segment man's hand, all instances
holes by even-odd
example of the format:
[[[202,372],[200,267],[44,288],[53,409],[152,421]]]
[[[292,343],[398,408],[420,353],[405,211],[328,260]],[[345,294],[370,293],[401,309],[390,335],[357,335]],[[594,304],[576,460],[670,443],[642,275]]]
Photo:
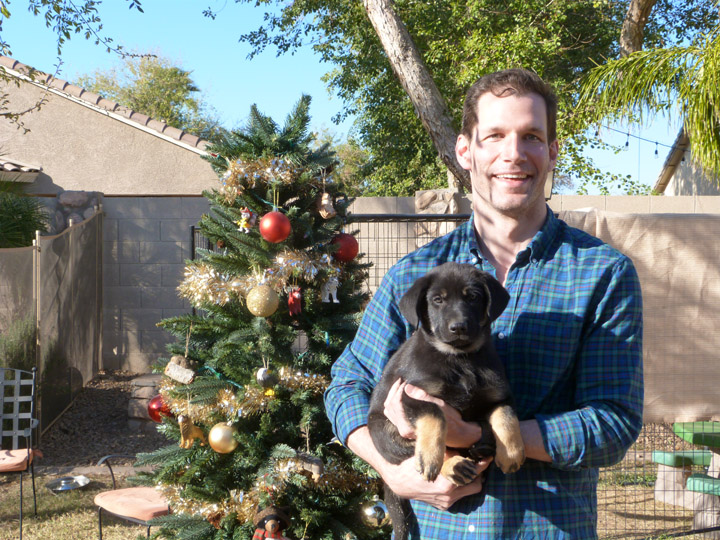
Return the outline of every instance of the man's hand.
[[[393,491],[402,497],[423,501],[439,509],[446,510],[459,499],[472,494],[479,493],[482,489],[482,480],[480,476],[465,486],[458,487],[451,483],[448,479],[441,475],[433,482],[426,482],[416,470],[414,456],[397,465],[390,464],[379,454],[372,441],[367,426],[362,426],[351,433],[347,440],[347,447],[373,467]],[[489,466],[491,458],[480,462],[477,466],[478,475]]]
[[[407,421],[401,401],[403,392],[415,399],[434,403],[439,406],[445,415],[448,429],[447,433],[446,446],[454,448],[468,448],[481,438],[482,431],[479,425],[463,421],[459,412],[446,404],[443,400],[430,395],[420,388],[398,379],[392,386],[384,403],[384,413],[388,420],[396,426],[400,435],[404,438],[414,439],[415,435],[412,425]]]
[[[401,497],[425,502],[441,510],[447,510],[458,500],[466,496],[478,493],[482,490],[482,479],[481,474],[489,465],[493,458],[486,459],[477,464],[477,477],[471,482],[463,486],[456,486],[441,474],[434,482],[428,482],[423,479],[416,469],[414,456],[397,465],[386,464],[380,474],[392,491]]]

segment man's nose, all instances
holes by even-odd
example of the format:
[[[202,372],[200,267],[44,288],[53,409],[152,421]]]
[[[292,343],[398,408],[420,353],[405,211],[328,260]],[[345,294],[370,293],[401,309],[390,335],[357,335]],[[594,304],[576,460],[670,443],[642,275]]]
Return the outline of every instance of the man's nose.
[[[508,134],[503,139],[502,156],[504,160],[515,162],[525,160],[525,154],[522,138],[515,134]]]

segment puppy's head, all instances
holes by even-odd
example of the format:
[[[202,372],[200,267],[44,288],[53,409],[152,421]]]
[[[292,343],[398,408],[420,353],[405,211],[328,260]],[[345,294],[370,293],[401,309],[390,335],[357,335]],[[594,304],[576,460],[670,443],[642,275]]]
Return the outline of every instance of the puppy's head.
[[[488,273],[480,271],[471,265],[449,262],[437,267],[416,281],[401,299],[400,304],[401,313],[412,325],[427,333],[432,344],[442,352],[454,354],[473,351],[482,347],[489,334],[488,330],[491,322],[498,318],[508,304],[509,295],[499,282]]]

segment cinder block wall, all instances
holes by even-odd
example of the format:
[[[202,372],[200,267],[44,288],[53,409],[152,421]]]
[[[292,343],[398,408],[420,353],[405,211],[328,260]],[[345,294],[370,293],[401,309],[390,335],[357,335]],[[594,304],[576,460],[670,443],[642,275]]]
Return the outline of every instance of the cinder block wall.
[[[105,213],[103,267],[104,284],[103,313],[103,367],[107,369],[124,369],[139,372],[147,372],[151,364],[165,352],[165,345],[173,339],[171,335],[155,325],[164,318],[188,312],[192,308],[186,301],[178,296],[176,288],[182,279],[185,262],[191,255],[190,229],[209,208],[207,200],[201,196],[165,197],[119,197],[105,196],[103,209]]]
[[[103,275],[104,282],[103,368],[148,372],[151,364],[166,352],[165,347],[174,338],[155,325],[163,318],[189,312],[192,306],[178,296],[176,289],[183,277],[185,262],[191,255],[190,226],[196,224],[209,207],[207,200],[201,196],[135,197],[120,197],[105,195],[103,208],[105,212]],[[552,210],[557,211],[590,208],[622,213],[720,213],[720,196],[661,197],[655,196],[620,197],[588,196],[554,196],[548,203]],[[392,198],[357,198],[350,210],[358,214],[415,214],[414,197]],[[361,250],[367,253],[381,251],[388,256],[374,262],[380,278],[396,257],[414,249],[412,245],[405,246],[394,243],[386,249],[381,246],[366,246],[361,238]],[[469,212],[469,204],[461,204],[460,212]]]

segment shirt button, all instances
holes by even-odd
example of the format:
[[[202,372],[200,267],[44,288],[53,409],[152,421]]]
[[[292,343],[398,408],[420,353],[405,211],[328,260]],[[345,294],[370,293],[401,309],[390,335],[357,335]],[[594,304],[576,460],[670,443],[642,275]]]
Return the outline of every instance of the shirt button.
[[[469,525],[468,527],[468,531],[470,532],[474,532],[475,530],[475,526],[473,525]]]
[[[506,335],[502,332],[498,333],[498,339],[505,339]]]

